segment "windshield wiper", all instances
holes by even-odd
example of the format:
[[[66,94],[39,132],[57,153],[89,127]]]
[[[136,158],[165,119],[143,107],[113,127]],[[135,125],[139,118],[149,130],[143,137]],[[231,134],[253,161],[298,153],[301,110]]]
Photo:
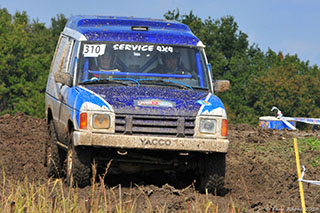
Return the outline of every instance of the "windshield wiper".
[[[106,84],[110,83],[114,83],[119,84],[126,85],[126,86],[130,84],[126,82],[123,81],[131,81],[135,82],[139,87],[140,85],[140,84],[137,80],[130,78],[115,78],[105,79],[95,78],[93,79],[92,79],[85,81],[81,83],[80,84],[80,85],[97,84],[102,84],[106,83]]]
[[[193,87],[194,89],[199,90],[204,90],[208,91],[208,88],[198,87]]]
[[[194,90],[192,89],[194,88],[189,85],[185,83],[177,81],[162,79],[138,79],[136,80],[140,82],[143,81],[153,81],[149,83],[152,83],[150,84],[164,85],[168,85],[168,83],[173,86],[179,87],[182,88],[188,88],[192,90]]]

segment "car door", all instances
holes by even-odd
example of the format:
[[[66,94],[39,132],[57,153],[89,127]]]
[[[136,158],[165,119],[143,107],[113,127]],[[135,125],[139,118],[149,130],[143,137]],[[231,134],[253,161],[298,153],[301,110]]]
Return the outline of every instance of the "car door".
[[[55,80],[53,80],[58,72],[69,72],[70,57],[73,47],[74,43],[73,39],[63,35],[61,35],[59,39],[58,45],[55,54],[52,66],[51,73],[51,79],[49,79],[51,88],[48,88],[50,95],[54,101],[51,107],[52,109],[55,126],[58,139],[61,142],[66,140],[66,132],[67,124],[63,115],[65,106],[64,98],[62,94],[67,86],[60,83]]]
[[[60,95],[60,108],[59,119],[61,124],[61,128],[60,131],[61,135],[59,137],[61,142],[65,144],[68,144],[67,139],[69,132],[68,121],[72,122],[73,121],[74,107],[75,101],[78,94],[78,92],[75,88],[74,82],[75,80],[75,71],[77,67],[77,58],[78,52],[79,42],[72,39],[70,39],[69,48],[66,60],[65,60],[62,71],[68,73],[72,76],[73,80],[73,82],[72,86],[64,85],[61,86]]]
[[[68,38],[65,36],[61,35],[58,41],[53,60],[51,65],[50,72],[48,78],[46,90],[46,108],[51,109],[54,123],[57,133],[60,125],[59,119],[60,113],[60,95],[59,97],[61,87],[61,83],[58,83],[55,78],[55,74],[60,71],[63,64],[63,62],[62,58],[66,48],[67,48]]]

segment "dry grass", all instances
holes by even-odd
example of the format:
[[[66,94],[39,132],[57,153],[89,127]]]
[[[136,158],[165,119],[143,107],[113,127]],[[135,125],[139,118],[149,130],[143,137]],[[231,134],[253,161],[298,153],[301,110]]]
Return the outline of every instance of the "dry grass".
[[[80,188],[67,187],[64,183],[62,179],[50,179],[43,183],[39,183],[30,182],[27,177],[22,182],[18,181],[14,182],[7,180],[4,171],[2,176],[0,204],[0,209],[4,212],[93,212],[168,212],[168,206],[152,205],[148,195],[144,189],[137,185],[130,187],[129,191],[123,192],[121,185],[109,189],[104,183],[104,179],[111,162],[110,161],[104,175],[98,177],[100,180],[98,184],[93,177],[92,184],[85,193]],[[182,189],[180,196],[183,201],[181,209],[174,209],[175,212],[220,212],[219,207],[216,201],[216,195],[212,200],[207,192],[205,196],[201,196],[194,190],[193,198],[185,199]],[[237,206],[230,196],[230,201],[226,212],[242,212],[245,210]],[[96,176],[96,170],[93,168],[93,176]],[[169,209],[170,213],[173,210]]]

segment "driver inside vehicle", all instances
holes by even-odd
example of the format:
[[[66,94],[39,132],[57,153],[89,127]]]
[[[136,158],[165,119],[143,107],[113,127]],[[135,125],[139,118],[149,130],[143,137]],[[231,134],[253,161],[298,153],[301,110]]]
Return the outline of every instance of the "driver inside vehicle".
[[[184,66],[180,63],[180,53],[176,52],[166,52],[161,55],[162,60],[162,64],[160,64],[155,68],[150,72],[168,74],[185,74],[186,70]]]
[[[106,71],[114,69],[114,55],[111,49],[107,47],[104,54],[97,57],[97,63],[99,70],[104,70]]]
[[[100,55],[97,57],[90,59],[90,64],[89,69],[93,71],[120,71],[116,68],[115,63],[115,56],[113,50],[112,52],[112,47],[108,46],[107,46],[103,55]],[[89,75],[89,78],[104,78],[108,75],[103,73],[96,73]]]

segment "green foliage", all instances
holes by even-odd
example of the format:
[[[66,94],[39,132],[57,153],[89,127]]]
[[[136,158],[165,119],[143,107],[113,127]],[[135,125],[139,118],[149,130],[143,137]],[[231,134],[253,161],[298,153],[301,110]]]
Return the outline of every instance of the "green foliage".
[[[59,36],[61,32],[62,32],[64,28],[66,23],[67,23],[67,18],[63,15],[65,14],[59,14],[55,17],[51,18],[51,30],[50,28],[51,33],[54,38],[55,41],[58,41]]]
[[[298,117],[315,117],[320,115],[320,112],[317,106],[319,102],[320,91],[319,76],[315,76],[312,74],[304,71],[310,69],[294,56],[290,56],[288,55],[283,58],[281,52],[277,55],[269,50],[268,60],[272,60],[270,67],[258,73],[248,81],[245,91],[247,103],[249,105],[257,112],[261,114],[267,114],[274,105],[283,110],[283,114]]]
[[[7,9],[0,9],[0,114],[9,113],[23,112],[27,114],[39,117],[44,117],[44,94],[46,85],[46,81],[56,43],[58,38],[57,31],[61,31],[61,25],[65,25],[66,21],[65,17],[62,15],[52,19],[53,27],[48,29],[44,24],[37,21],[30,22],[26,12],[16,12],[13,16],[8,13]]]

